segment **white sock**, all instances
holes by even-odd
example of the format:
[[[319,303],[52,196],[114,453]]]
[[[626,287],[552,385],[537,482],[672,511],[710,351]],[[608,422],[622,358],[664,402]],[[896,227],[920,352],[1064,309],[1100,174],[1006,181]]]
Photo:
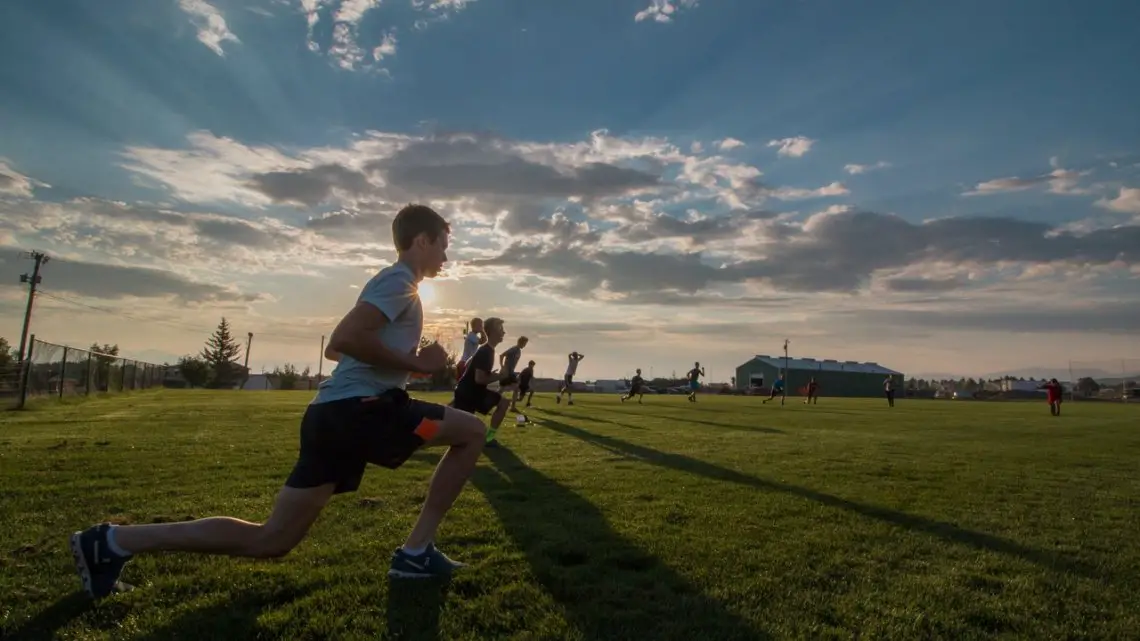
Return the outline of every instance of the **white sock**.
[[[112,525],[108,530],[106,538],[109,547],[113,553],[119,556],[130,556],[131,553],[122,548],[117,544],[115,534],[117,526]]]
[[[417,556],[422,554],[427,550],[427,545],[416,548],[410,548],[406,545],[401,547],[405,553],[413,556]]]

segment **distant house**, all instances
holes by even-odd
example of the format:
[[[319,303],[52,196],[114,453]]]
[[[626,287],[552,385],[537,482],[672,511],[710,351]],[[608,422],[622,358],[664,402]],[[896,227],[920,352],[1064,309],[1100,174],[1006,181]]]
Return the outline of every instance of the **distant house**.
[[[786,389],[789,395],[800,394],[812,377],[817,381],[820,396],[853,397],[883,395],[885,379],[891,377],[895,390],[904,390],[904,374],[872,362],[863,363],[855,361],[819,360],[812,358],[790,358],[785,360],[782,356],[758,355],[736,368],[736,387],[740,390],[768,390],[781,373],[787,372]]]
[[[272,390],[277,388],[269,374],[262,373],[260,374],[251,374],[240,387],[241,390]]]
[[[593,382],[593,391],[599,393],[615,393],[627,391],[630,388],[628,382],[615,379],[601,379]]]

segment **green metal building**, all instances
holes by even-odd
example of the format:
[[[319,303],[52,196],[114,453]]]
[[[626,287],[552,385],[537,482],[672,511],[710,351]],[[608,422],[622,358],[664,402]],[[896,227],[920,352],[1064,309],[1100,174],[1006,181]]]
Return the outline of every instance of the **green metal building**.
[[[821,397],[860,397],[883,396],[886,377],[891,377],[897,397],[903,396],[904,374],[874,363],[861,363],[853,361],[820,360],[812,358],[788,358],[786,362],[787,374],[785,384],[788,396],[803,396],[810,378],[814,377],[818,385],[818,392]],[[735,381],[737,390],[754,390],[767,394],[772,384],[785,369],[785,359],[781,356],[758,355],[747,362],[737,367]]]

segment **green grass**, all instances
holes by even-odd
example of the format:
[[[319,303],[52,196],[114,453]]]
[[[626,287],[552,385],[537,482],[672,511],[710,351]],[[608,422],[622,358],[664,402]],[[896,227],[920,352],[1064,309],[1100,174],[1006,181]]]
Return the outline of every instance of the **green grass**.
[[[223,514],[262,520],[295,458],[298,420],[312,393],[162,391],[47,405],[0,417],[0,639],[617,639],[914,638],[1127,638],[1140,628],[1140,407],[1074,402],[1055,420],[1043,404],[902,401],[891,411],[883,401],[823,399],[819,405],[762,406],[756,399],[704,397],[694,406],[680,397],[648,397],[645,405],[619,404],[614,396],[581,395],[573,408],[542,399],[532,415],[537,425],[502,430],[503,449],[489,451],[440,532],[439,545],[452,556],[473,564],[448,585],[388,581],[389,553],[403,540],[417,513],[437,452],[422,452],[398,472],[371,467],[358,493],[336,497],[304,543],[283,560],[259,561],[174,554],[137,558],[123,576],[140,588],[93,605],[79,593],[65,539],[73,531],[102,520],[140,523]]]

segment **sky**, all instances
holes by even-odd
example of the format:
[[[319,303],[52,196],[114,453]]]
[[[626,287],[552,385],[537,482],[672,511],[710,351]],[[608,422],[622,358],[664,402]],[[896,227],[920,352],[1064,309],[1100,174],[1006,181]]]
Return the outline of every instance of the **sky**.
[[[1140,356],[1140,84],[1132,80],[1140,53],[1140,3],[1021,0],[920,3],[905,0],[134,0],[10,0],[0,4],[0,335],[17,344],[26,292],[18,278],[32,267],[22,251],[49,253],[31,327],[39,338],[61,344],[117,343],[126,356],[162,363],[196,351],[223,316],[241,339],[253,332],[250,363],[255,372],[288,363],[317,370],[321,343],[373,273],[394,261],[390,218],[409,201],[431,204],[454,225],[446,273],[421,285],[428,333],[457,348],[465,318],[504,317],[509,341],[526,334],[539,376],[559,377],[571,349],[585,354],[577,376],[586,379],[681,373],[700,360],[710,382],[726,382],[754,354],[781,354],[786,338],[792,356],[875,362],[910,375],[995,373]]]

